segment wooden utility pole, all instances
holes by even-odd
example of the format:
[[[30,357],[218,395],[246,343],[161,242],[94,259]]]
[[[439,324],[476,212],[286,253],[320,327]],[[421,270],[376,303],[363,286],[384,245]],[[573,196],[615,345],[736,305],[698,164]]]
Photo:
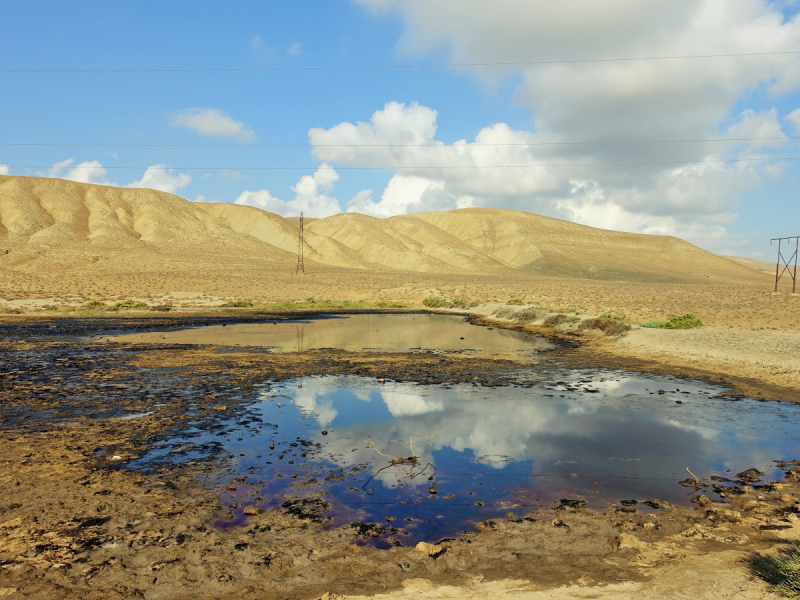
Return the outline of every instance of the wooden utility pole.
[[[304,219],[303,214],[301,211],[299,226],[298,258],[296,270],[296,274],[301,273],[305,274],[304,265]]]

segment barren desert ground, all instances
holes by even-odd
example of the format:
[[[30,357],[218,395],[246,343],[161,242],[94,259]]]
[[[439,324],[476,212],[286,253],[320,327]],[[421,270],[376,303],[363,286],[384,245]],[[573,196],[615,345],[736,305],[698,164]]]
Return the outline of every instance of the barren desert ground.
[[[770,569],[800,532],[800,465],[792,434],[800,384],[800,297],[762,272],[673,240],[594,230],[501,211],[462,211],[381,220],[346,214],[311,222],[304,274],[296,274],[296,227],[291,220],[214,205],[197,206],[163,193],[0,176],[0,395],[0,487],[0,598],[21,598],[512,598],[777,598]],[[451,326],[520,341],[536,335],[541,343],[525,361],[452,351],[383,352],[376,345],[353,351],[315,346],[302,329],[331,314],[339,318],[442,318]],[[297,352],[273,353],[255,343],[187,342],[175,337],[188,328],[290,327]],[[414,481],[423,456],[380,457],[362,437],[381,448],[431,445],[451,457],[474,451],[467,484],[442,465]],[[515,454],[551,470],[507,497],[476,478],[512,476]],[[386,404],[394,419],[364,430],[358,413],[347,426],[338,424],[348,413],[330,388],[347,381],[364,412]],[[412,494],[382,503],[368,499],[376,465],[405,471],[382,481],[381,494]],[[683,330],[640,327],[646,321],[665,321],[692,312],[705,326]],[[563,423],[594,412],[609,397],[614,411],[568,431]],[[629,456],[611,454],[615,436],[627,439]],[[606,427],[601,445],[587,442],[591,427]],[[158,199],[172,207],[160,221],[153,207]],[[775,428],[789,433],[769,447]],[[594,466],[619,461],[607,475]],[[743,438],[720,448],[731,431]],[[451,341],[470,346],[469,332]],[[636,393],[614,396],[626,384]],[[675,470],[658,470],[675,458]]]

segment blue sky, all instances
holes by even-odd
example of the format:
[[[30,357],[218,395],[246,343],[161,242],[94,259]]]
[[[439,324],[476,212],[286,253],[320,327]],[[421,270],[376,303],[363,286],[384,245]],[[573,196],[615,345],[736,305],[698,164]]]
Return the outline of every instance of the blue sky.
[[[800,156],[797,141],[570,146],[479,146],[474,141],[493,144],[778,137],[800,135],[800,58],[796,55],[539,66],[365,70],[157,73],[0,73],[0,142],[147,144],[314,144],[315,148],[172,148],[0,146],[0,162],[10,174],[55,176],[118,185],[136,185],[171,191],[191,200],[247,203],[285,215],[304,213],[319,216],[349,209],[382,217],[408,212],[484,206],[524,210],[606,228],[681,236],[710,250],[770,258],[769,237],[800,234],[799,161],[633,165],[585,167],[585,163],[712,161],[724,158]],[[0,69],[107,69],[225,67],[257,67],[519,61],[792,51],[800,49],[798,2],[754,0],[609,0],[601,6],[593,1],[475,0],[267,0],[234,2],[4,2],[0,33]],[[245,167],[297,167],[293,170],[248,171]],[[560,164],[556,167],[495,168],[508,165]],[[394,144],[393,148],[325,145]],[[230,171],[194,169],[188,167],[231,167]]]

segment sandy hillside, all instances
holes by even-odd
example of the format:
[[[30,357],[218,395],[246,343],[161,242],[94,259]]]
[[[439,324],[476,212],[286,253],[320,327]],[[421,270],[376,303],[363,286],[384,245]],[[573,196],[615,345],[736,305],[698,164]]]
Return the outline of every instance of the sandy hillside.
[[[772,262],[764,260],[733,256],[723,256],[723,257],[749,268],[753,269],[775,276],[776,268],[776,262]],[[776,248],[775,253],[777,258],[777,250]]]
[[[306,227],[306,259],[312,265],[361,270],[523,276],[531,274],[593,279],[685,283],[739,283],[760,281],[762,274],[672,237],[631,234],[602,230],[521,212],[491,209],[467,209],[379,219],[357,214],[344,214],[309,221]],[[171,194],[147,190],[101,186],[54,179],[0,176],[0,249],[4,270],[39,275],[75,269],[97,268],[105,275],[139,272],[159,273],[180,270],[183,263],[193,271],[250,260],[291,269],[296,259],[298,224],[293,220],[247,206],[192,203]]]

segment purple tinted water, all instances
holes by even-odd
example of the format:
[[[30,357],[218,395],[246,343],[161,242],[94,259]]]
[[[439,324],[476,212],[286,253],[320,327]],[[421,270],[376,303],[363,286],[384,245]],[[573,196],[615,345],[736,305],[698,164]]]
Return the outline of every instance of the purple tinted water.
[[[511,513],[524,516],[537,508],[555,508],[561,499],[582,500],[591,508],[604,509],[611,502],[657,498],[688,506],[691,489],[679,485],[689,467],[697,476],[731,475],[752,466],[766,472],[766,481],[783,475],[772,461],[800,458],[800,406],[718,398],[721,388],[705,383],[608,371],[554,371],[520,374],[521,386],[487,388],[477,385],[426,386],[347,376],[310,377],[263,387],[255,404],[210,432],[190,430],[150,451],[129,467],[202,457],[192,449],[218,447],[229,460],[213,481],[234,518],[217,522],[223,528],[245,524],[244,506],[275,507],[290,497],[322,496],[330,505],[331,527],[357,522],[382,524],[386,530],[369,542],[383,547],[396,540],[405,545],[457,535],[477,522]],[[377,452],[403,459],[412,455],[409,438],[414,434],[413,446],[417,462],[399,465]]]

